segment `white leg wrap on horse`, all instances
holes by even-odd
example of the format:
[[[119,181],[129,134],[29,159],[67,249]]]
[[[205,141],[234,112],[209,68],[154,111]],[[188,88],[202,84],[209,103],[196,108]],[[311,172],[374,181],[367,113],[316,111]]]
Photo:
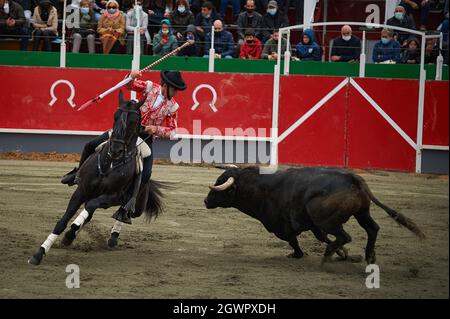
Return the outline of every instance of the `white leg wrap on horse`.
[[[51,233],[53,234],[50,234],[41,246],[42,247],[44,248],[46,254],[50,249],[52,245],[53,245],[56,240],[58,236],[58,235]]]
[[[73,224],[74,224],[80,227],[84,224],[85,220],[88,218],[89,214],[86,210],[87,209],[83,209],[83,210],[74,221]]]
[[[111,233],[117,232],[115,233],[120,233],[123,223],[124,222],[116,221],[112,228]]]

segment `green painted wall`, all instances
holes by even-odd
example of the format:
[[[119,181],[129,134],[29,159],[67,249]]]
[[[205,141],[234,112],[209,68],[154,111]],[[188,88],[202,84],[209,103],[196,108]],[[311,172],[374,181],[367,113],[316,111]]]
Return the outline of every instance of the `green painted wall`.
[[[132,56],[128,55],[116,54],[105,55],[101,54],[77,54],[67,53],[66,67],[121,69],[130,69]],[[292,61],[290,68],[290,74],[345,76],[359,76],[359,65],[346,63],[314,62],[298,62]],[[59,52],[6,51],[0,51],[0,65],[35,66],[46,66],[55,67],[59,66]],[[215,71],[220,72],[253,73],[273,73],[275,62],[265,60],[255,60],[225,59],[215,61]],[[400,64],[393,65],[377,64],[366,64],[366,77],[393,78],[419,78],[419,66]],[[197,57],[193,58],[177,57],[172,57],[157,65],[154,69],[175,69],[189,71],[208,71],[208,59]],[[141,56],[141,69],[159,58],[154,56]],[[435,76],[435,65],[426,65],[427,79],[433,80]],[[446,64],[443,69],[443,80],[449,80],[449,68]]]

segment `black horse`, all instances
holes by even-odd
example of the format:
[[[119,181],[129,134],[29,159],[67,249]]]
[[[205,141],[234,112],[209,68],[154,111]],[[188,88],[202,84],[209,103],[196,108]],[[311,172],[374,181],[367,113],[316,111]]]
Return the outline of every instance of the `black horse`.
[[[128,214],[134,218],[139,217],[144,211],[148,221],[158,216],[162,212],[161,191],[161,184],[151,180],[141,186],[141,173],[137,174],[136,156],[138,149],[136,145],[141,126],[141,119],[140,108],[146,99],[138,102],[130,101],[124,101],[122,91],[119,92],[119,106],[114,115],[114,125],[110,139],[98,150],[89,157],[78,170],[76,181],[78,186],[71,198],[65,213],[57,223],[53,231],[39,248],[37,252],[29,259],[29,264],[38,265],[58,237],[65,229],[68,223],[84,202],[85,208],[74,221],[62,240],[63,245],[70,245],[76,237],[77,233],[85,223],[89,222],[97,208],[107,208],[120,205],[122,207],[113,215],[117,220],[112,230],[108,244],[111,248],[116,245],[122,223],[120,218],[122,214]]]

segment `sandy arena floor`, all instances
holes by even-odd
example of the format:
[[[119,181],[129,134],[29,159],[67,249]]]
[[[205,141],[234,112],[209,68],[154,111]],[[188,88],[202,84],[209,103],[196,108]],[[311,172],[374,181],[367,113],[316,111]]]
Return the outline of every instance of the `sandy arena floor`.
[[[142,217],[122,229],[119,247],[107,250],[106,241],[114,221],[110,216],[116,209],[98,210],[70,248],[60,247],[59,239],[40,266],[31,266],[26,262],[51,231],[64,211],[73,189],[59,183],[60,177],[73,167],[75,163],[40,161],[0,160],[0,239],[2,250],[0,262],[0,298],[335,298],[449,298],[449,189],[448,176],[421,175],[391,172],[365,172],[361,174],[367,181],[373,192],[382,202],[412,218],[422,229],[428,238],[422,243],[407,230],[399,227],[385,212],[373,205],[371,214],[381,227],[376,247],[381,280],[379,289],[367,289],[365,285],[365,263],[335,262],[321,267],[320,263],[325,246],[317,241],[310,232],[299,236],[301,246],[308,255],[299,260],[285,258],[291,251],[288,245],[267,232],[259,222],[234,209],[205,210],[203,200],[208,191],[207,185],[213,183],[222,171],[214,168],[162,165],[155,165],[153,177],[157,180],[175,182],[176,188],[165,191],[165,213],[153,223],[147,224]],[[362,254],[366,243],[366,234],[352,218],[345,227],[354,240],[348,246],[351,254]],[[81,284],[80,289],[67,289],[65,284],[67,264],[76,264],[80,266]]]

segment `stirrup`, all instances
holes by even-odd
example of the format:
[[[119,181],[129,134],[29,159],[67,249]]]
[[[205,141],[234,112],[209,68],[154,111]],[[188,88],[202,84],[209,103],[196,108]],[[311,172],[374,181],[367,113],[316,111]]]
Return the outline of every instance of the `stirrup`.
[[[63,176],[62,180],[61,178],[61,182],[62,184],[66,184],[70,186],[71,186],[75,184],[75,179],[78,169],[76,166],[75,168],[70,171],[70,172]]]

